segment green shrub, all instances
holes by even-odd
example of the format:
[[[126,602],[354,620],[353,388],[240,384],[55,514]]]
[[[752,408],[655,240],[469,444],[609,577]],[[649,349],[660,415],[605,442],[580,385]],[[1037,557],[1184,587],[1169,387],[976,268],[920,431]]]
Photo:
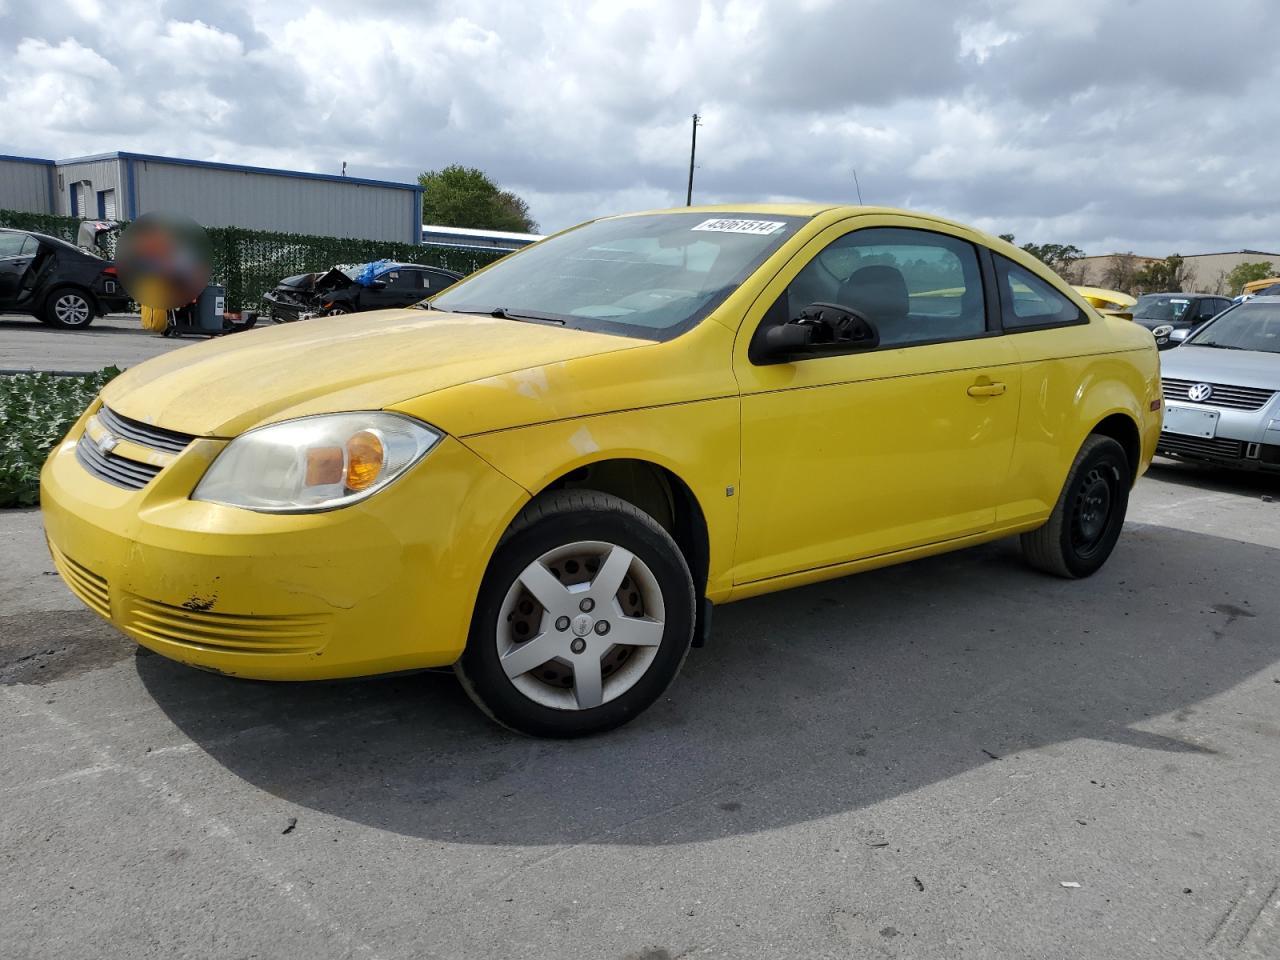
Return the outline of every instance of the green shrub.
[[[99,372],[72,376],[58,376],[41,373],[0,376],[0,507],[32,506],[39,502],[39,472],[51,449],[58,444],[103,386],[121,371],[113,366]]]

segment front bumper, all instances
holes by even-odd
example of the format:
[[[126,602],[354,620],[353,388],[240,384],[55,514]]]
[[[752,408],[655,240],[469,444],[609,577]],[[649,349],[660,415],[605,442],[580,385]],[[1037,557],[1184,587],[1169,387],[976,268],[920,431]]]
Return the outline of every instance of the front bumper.
[[[1196,409],[1216,411],[1219,417],[1214,436],[1207,438],[1162,431],[1157,444],[1157,453],[1179,459],[1223,465],[1238,469],[1280,473],[1280,393],[1260,410],[1244,410],[1214,407],[1210,404],[1194,405]]]
[[[265,679],[298,680],[358,676],[450,664],[463,650],[475,595],[497,539],[529,495],[453,438],[446,437],[423,461],[379,494],[347,508],[317,514],[273,515],[189,500],[187,496],[226,441],[198,438],[139,491],[120,488],[91,475],[75,457],[83,419],[48,459],[41,477],[42,514],[54,564],[73,593],[135,641],[174,660],[232,675]]]
[[[302,296],[276,289],[264,294],[263,299],[266,304],[271,317],[287,321],[297,320],[302,313],[318,311],[318,302],[310,294],[305,301]]]

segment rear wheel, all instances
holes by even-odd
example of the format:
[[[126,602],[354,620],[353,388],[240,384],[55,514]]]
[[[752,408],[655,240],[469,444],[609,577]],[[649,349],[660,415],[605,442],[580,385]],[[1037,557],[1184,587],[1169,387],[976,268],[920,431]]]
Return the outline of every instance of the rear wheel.
[[[348,314],[353,311],[347,306],[339,304],[335,304],[322,310],[322,316],[338,316]]]
[[[466,650],[454,668],[469,696],[495,720],[517,731],[537,736],[570,737],[599,732],[621,725],[648,707],[674,678],[690,646],[694,623],[694,590],[687,564],[672,538],[650,517],[622,499],[596,491],[558,491],[528,505],[498,548],[481,587]]]
[[[74,329],[88,327],[94,318],[94,306],[88,295],[79,290],[69,287],[60,287],[51,292],[46,301],[43,319],[46,324],[53,327],[65,329]]]
[[[1025,559],[1034,567],[1061,577],[1078,578],[1089,576],[1102,567],[1115,547],[1125,519],[1132,473],[1124,448],[1113,438],[1090,434],[1077,455],[1055,508],[1045,526],[1020,536]]]

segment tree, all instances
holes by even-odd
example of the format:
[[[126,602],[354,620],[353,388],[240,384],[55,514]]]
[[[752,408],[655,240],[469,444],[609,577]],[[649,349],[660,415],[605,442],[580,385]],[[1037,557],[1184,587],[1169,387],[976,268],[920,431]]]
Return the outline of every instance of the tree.
[[[1135,288],[1135,278],[1138,272],[1136,255],[1132,252],[1112,255],[1103,273],[1103,285],[1109,288],[1132,294]]]
[[[1082,249],[1072,244],[1060,244],[1050,243],[1040,244],[1029,242],[1021,245],[1021,249],[1035,257],[1071,283],[1079,282],[1079,278],[1074,275],[1074,264],[1086,255]],[[1011,234],[1000,234],[999,238],[1011,244],[1015,244],[1015,236]]]
[[[530,218],[528,204],[513,192],[501,190],[482,170],[454,164],[437,171],[428,171],[419,175],[418,182],[424,188],[422,214],[424,223],[466,228],[531,233],[537,232],[537,223]]]
[[[1077,278],[1073,277],[1074,265],[1085,256],[1083,249],[1071,244],[1044,243],[1046,244],[1026,243],[1020,248],[1036,257],[1069,282],[1076,282]]]
[[[1161,261],[1151,262],[1136,272],[1133,279],[1134,285],[1143,292],[1182,292],[1191,279],[1191,270],[1182,257],[1174,254]]]
[[[1245,262],[1238,265],[1227,274],[1226,279],[1229,293],[1233,295],[1241,294],[1246,283],[1267,278],[1276,275],[1277,271],[1273,263],[1269,262]]]

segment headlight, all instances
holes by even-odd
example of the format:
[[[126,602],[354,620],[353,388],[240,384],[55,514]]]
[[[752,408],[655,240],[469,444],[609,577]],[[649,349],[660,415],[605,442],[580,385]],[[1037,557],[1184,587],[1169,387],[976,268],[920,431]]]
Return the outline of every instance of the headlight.
[[[443,434],[409,417],[385,412],[357,412],[305,417],[252,430],[234,439],[215,460],[196,487],[191,499],[214,502],[263,512],[296,513],[329,510],[363,500],[396,479],[434,447]]]

